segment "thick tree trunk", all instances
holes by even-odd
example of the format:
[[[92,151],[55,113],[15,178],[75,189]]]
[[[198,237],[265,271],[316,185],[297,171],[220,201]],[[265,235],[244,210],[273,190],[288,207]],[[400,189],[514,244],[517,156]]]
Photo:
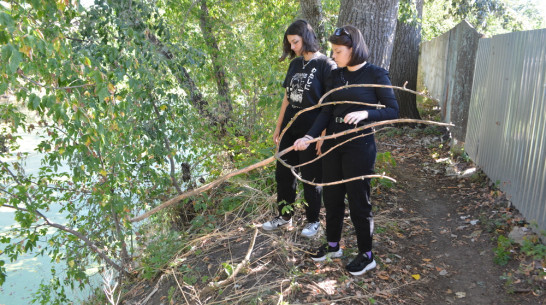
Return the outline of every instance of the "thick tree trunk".
[[[349,24],[358,28],[362,33],[370,51],[370,55],[369,62],[387,69],[389,68],[390,60],[392,49],[397,18],[399,0],[341,0],[340,11],[338,21],[338,27]]]
[[[301,14],[302,18],[306,20],[311,25],[315,32],[320,45],[323,51],[328,50],[327,39],[327,35],[326,35],[322,19],[323,19],[323,12],[322,7],[321,0],[300,0],[300,4]]]
[[[396,86],[403,86],[407,80],[406,88],[416,90],[419,50],[419,45],[421,41],[421,24],[416,21],[410,21],[406,22],[399,20],[397,24],[395,39],[391,60],[390,73],[392,84]],[[420,115],[417,108],[416,99],[416,95],[395,89],[395,95],[399,103],[400,109],[400,117],[404,118],[421,119]],[[410,2],[416,9],[418,19],[422,18],[423,0],[405,0]]]
[[[219,48],[215,37],[212,32],[209,13],[206,0],[202,0],[201,3],[200,27],[205,41],[211,51],[210,53],[215,77],[217,84],[219,100],[219,120],[222,125],[228,122],[232,113],[232,107],[229,86],[225,76],[225,72],[224,68],[219,61]]]

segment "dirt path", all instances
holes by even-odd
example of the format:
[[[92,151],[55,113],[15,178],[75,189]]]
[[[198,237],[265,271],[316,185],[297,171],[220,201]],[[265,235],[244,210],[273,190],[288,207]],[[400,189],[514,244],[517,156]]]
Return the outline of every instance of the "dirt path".
[[[545,299],[537,298],[530,293],[529,289],[523,289],[518,293],[508,294],[510,288],[503,276],[508,276],[518,265],[517,261],[505,266],[500,266],[494,262],[494,250],[497,246],[496,238],[488,224],[508,206],[508,202],[500,197],[494,198],[483,180],[462,177],[456,174],[472,164],[450,164],[446,162],[439,162],[441,155],[433,159],[432,154],[442,154],[442,149],[434,150],[428,149],[422,144],[437,143],[440,139],[435,137],[425,138],[421,141],[402,136],[392,141],[392,146],[384,145],[384,149],[396,147],[390,150],[397,161],[397,165],[392,174],[400,181],[392,193],[397,193],[396,203],[410,215],[418,215],[423,218],[418,230],[411,229],[410,237],[403,241],[405,258],[415,271],[425,275],[426,281],[413,287],[418,303],[429,304],[455,303],[460,304],[536,304],[543,303]],[[411,298],[411,293],[402,293]],[[387,145],[390,140],[384,139]]]
[[[158,281],[137,283],[126,295],[125,304],[142,304],[144,299],[149,304],[544,304],[545,279],[537,275],[537,262],[516,254],[508,264],[502,266],[494,262],[497,235],[506,233],[510,226],[521,220],[514,211],[507,208],[507,201],[489,188],[483,179],[457,177],[450,175],[471,165],[464,163],[452,165],[437,161],[448,156],[449,151],[441,142],[439,136],[422,134],[410,136],[406,131],[379,139],[379,151],[391,151],[396,164],[389,174],[399,181],[392,187],[377,189],[374,194],[376,233],[374,237],[374,251],[378,264],[377,269],[356,278],[345,272],[344,266],[355,255],[356,243],[353,226],[346,217],[343,238],[344,257],[316,264],[307,257],[306,250],[313,249],[325,241],[323,233],[311,240],[298,235],[303,223],[299,210],[293,228],[270,233],[260,229],[249,263],[229,284],[214,290],[206,288],[210,283],[226,279],[228,271],[242,261],[248,250],[255,229],[247,225],[261,223],[274,213],[273,196],[256,208],[256,213],[245,214],[239,211],[225,216],[218,230],[195,241],[193,250],[176,257]]]

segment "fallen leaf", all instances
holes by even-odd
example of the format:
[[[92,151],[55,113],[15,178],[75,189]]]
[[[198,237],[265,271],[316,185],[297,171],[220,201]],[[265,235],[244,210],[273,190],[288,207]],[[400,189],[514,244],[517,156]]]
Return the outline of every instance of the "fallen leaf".
[[[432,259],[425,258],[421,259],[426,262],[430,262],[431,260]]]
[[[462,298],[466,297],[466,293],[464,292],[456,292],[456,297],[458,298]]]
[[[419,274],[413,274],[412,276],[415,280],[419,280],[421,278]]]
[[[386,271],[382,271],[378,273],[377,272],[378,277],[383,280],[389,280],[390,278]]]

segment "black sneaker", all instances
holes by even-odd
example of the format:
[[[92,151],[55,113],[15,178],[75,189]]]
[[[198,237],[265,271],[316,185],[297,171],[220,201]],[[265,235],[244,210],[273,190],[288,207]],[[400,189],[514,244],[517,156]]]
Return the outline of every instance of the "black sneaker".
[[[341,249],[340,248],[339,244],[335,247],[330,247],[327,242],[326,244],[322,245],[315,253],[310,255],[313,260],[316,261],[323,261],[328,258],[332,257],[337,258],[337,257],[341,257],[343,253]]]
[[[367,271],[372,269],[376,267],[376,263],[373,257],[373,252],[370,259],[365,253],[359,253],[353,261],[352,261],[346,266],[346,270],[353,275],[361,275],[365,273]]]

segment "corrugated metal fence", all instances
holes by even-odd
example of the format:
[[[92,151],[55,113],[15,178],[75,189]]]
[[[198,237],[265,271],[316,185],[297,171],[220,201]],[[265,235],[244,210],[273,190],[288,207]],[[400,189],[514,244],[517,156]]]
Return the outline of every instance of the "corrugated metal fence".
[[[497,181],[501,190],[505,192],[511,201],[525,217],[529,221],[536,221],[540,229],[546,229],[546,29],[531,31],[517,32],[480,39],[476,59],[466,134],[465,149],[474,162],[485,172],[492,181]]]

